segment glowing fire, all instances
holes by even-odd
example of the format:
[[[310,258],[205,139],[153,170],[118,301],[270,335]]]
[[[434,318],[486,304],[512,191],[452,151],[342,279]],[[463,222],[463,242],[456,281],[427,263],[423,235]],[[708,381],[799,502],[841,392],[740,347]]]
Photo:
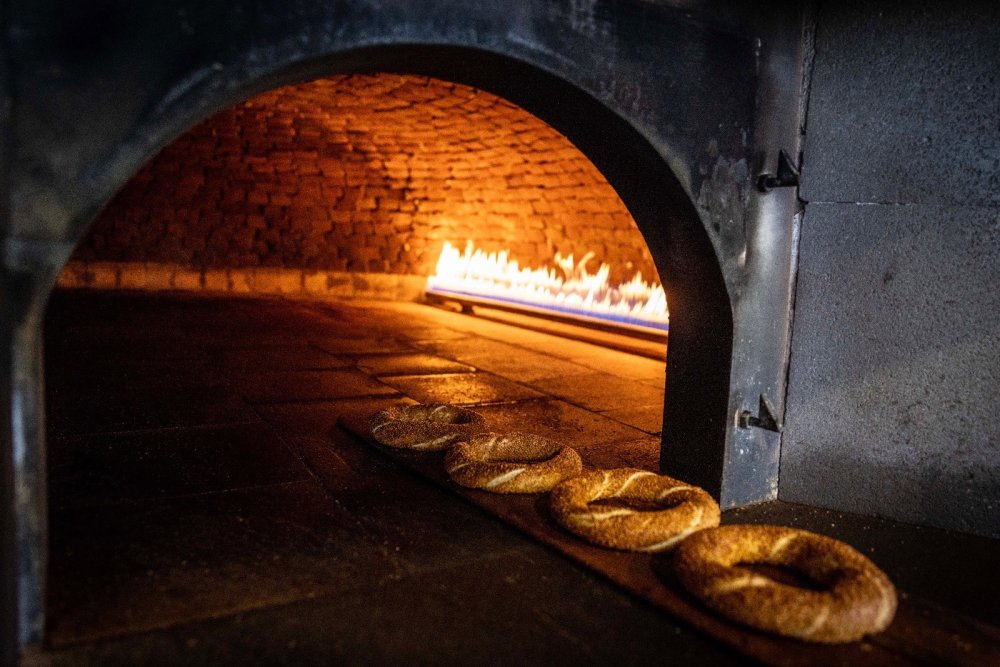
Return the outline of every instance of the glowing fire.
[[[475,248],[470,240],[463,253],[446,241],[436,267],[436,273],[428,279],[427,290],[432,293],[515,304],[532,309],[553,310],[576,317],[601,319],[638,327],[666,331],[669,327],[666,293],[660,284],[645,282],[639,272],[630,280],[615,287],[609,284],[610,267],[602,262],[596,273],[590,273],[586,266],[595,254],[589,252],[577,263],[571,255],[564,257],[557,253],[554,261],[560,271],[552,268],[523,268],[504,251],[488,254]]]

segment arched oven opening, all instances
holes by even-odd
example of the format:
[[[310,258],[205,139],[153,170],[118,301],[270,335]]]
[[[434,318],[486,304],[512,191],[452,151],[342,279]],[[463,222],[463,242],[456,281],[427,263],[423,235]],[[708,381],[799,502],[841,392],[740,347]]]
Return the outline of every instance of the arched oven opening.
[[[48,312],[46,349],[51,539],[48,642],[60,647],[111,635],[153,631],[177,623],[276,603],[298,586],[312,585],[318,596],[342,589],[345,581],[311,582],[326,563],[372,560],[355,536],[335,538],[348,545],[313,554],[311,540],[334,541],[338,522],[351,515],[376,523],[362,541],[399,529],[396,506],[421,500],[426,491],[388,471],[377,455],[349,446],[336,421],[412,401],[452,403],[477,409],[499,430],[526,430],[573,443],[589,466],[676,470],[719,492],[720,451],[709,447],[675,447],[662,457],[668,298],[673,310],[671,362],[677,399],[665,411],[680,442],[721,443],[726,396],[728,324],[721,275],[707,241],[700,260],[684,230],[701,224],[667,164],[646,142],[607,110],[543,76],[519,71],[517,90],[531,108],[547,111],[578,144],[517,104],[479,88],[420,75],[343,74],[275,89],[218,112],[177,137],[130,178],[92,223],[60,274]],[[454,549],[438,521],[424,528],[434,549]],[[240,554],[196,545],[215,531]],[[299,503],[317,535],[305,537],[299,516],[277,518]],[[334,518],[316,495],[325,493],[346,511]],[[372,586],[381,573],[357,565],[361,580]],[[396,499],[373,503],[369,497],[390,485]],[[257,582],[251,589],[230,584],[250,572]],[[410,564],[422,568],[428,555],[417,548]],[[237,525],[216,525],[225,512],[235,513]],[[482,548],[507,548],[493,535]]]

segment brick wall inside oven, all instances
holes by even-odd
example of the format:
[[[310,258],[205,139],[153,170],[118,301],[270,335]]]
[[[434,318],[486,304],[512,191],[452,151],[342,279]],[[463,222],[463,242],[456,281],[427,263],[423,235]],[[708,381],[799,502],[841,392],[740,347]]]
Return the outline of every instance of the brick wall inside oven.
[[[627,279],[638,269],[648,278],[657,277],[648,250],[628,211],[599,171],[567,139],[535,117],[503,99],[469,87],[421,77],[390,75],[350,75],[324,79],[274,90],[210,117],[173,142],[133,177],[96,220],[60,280],[65,285],[232,290],[236,291],[353,293],[362,285],[387,285],[398,292],[418,284],[404,277],[429,275],[445,240],[463,246],[467,239],[487,250],[509,249],[524,264],[538,265],[558,251],[579,257],[589,250],[614,267],[614,278]]]

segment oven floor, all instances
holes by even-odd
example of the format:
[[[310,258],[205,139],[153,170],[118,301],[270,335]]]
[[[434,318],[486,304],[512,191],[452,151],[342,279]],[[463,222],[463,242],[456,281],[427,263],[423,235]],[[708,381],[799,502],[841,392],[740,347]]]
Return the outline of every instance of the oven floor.
[[[46,663],[378,663],[382,662],[545,663],[681,661],[707,664],[740,662],[739,656],[677,623],[670,617],[420,479],[334,427],[340,415],[365,414],[405,399],[479,403],[492,421],[552,429],[552,417],[611,465],[656,466],[664,362],[414,304],[344,304],[91,292],[55,293],[46,327],[51,544]]]
[[[56,292],[46,322],[50,511],[49,646],[37,656],[39,664],[456,663],[650,663],[746,664],[742,656],[409,471],[335,426],[396,402],[436,400],[475,404],[495,428],[523,428],[569,440],[595,465],[656,468],[664,381],[664,361],[427,306],[403,303],[340,303],[94,292]],[[1000,646],[1000,577],[995,566],[997,541],[775,501],[723,514],[723,521],[793,525],[838,537],[871,555],[896,583],[907,606],[970,642],[962,656],[946,647],[898,648],[901,656],[969,663]],[[928,622],[903,618],[892,637],[914,643]],[[788,664],[787,654],[756,657]]]

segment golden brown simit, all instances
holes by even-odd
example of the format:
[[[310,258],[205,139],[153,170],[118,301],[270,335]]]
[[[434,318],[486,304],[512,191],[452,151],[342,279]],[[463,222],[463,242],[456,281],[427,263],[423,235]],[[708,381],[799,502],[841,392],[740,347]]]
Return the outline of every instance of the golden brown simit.
[[[832,643],[850,642],[885,629],[893,619],[897,605],[896,592],[888,577],[862,554],[843,542],[802,530],[773,526],[731,525],[701,531],[683,542],[674,555],[674,568],[683,586],[714,610],[729,618],[760,629],[813,642]],[[738,563],[753,563],[787,567],[802,573],[824,589],[812,590],[781,583],[742,567]]]
[[[441,404],[399,406],[380,411],[371,417],[370,422],[372,436],[380,443],[389,447],[427,451],[435,451],[445,449],[460,439],[464,439],[485,430],[485,419],[476,412],[456,406]]]
[[[447,452],[445,459],[445,467],[452,480],[465,487],[476,488],[498,493],[534,493],[547,491],[564,480],[580,474],[582,470],[582,461],[575,450],[560,443],[532,434],[514,432],[507,434],[488,433],[471,437],[468,441],[458,443]]]
[[[704,490],[669,477],[633,468],[620,468],[590,472],[564,482],[553,489],[550,498],[550,505],[554,518],[566,529],[591,542],[602,546],[624,550],[654,552],[666,550],[697,530],[718,525],[720,515],[719,506]],[[610,501],[603,504],[591,504],[602,500]]]

